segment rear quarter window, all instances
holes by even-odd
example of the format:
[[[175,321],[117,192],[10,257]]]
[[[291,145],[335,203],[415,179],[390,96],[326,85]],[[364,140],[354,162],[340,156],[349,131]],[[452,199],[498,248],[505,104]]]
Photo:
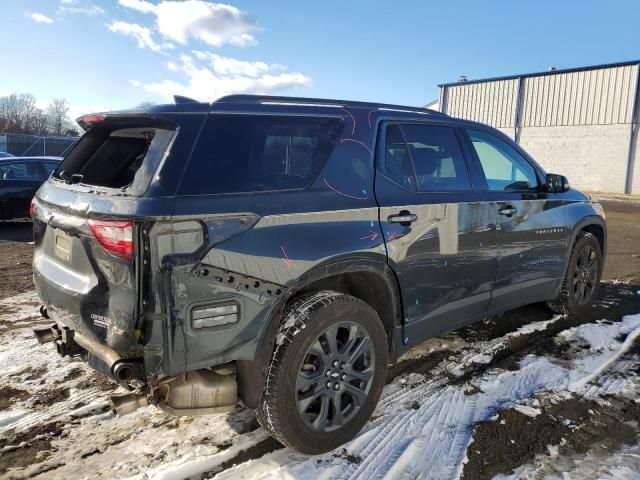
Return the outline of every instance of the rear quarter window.
[[[298,189],[305,188],[313,181],[334,148],[342,126],[342,120],[338,118],[260,115],[210,115],[202,132],[181,183],[179,193],[183,195],[241,193]]]

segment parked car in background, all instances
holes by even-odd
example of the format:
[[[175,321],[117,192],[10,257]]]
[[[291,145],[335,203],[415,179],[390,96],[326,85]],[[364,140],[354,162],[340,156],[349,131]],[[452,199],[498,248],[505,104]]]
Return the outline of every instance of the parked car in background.
[[[53,172],[61,161],[63,157],[12,157],[0,158],[0,219],[9,219],[29,216],[29,208],[31,200],[40,186]]]
[[[132,391],[131,395],[112,399],[121,414],[149,402],[173,414],[192,415],[232,409],[238,397],[257,411],[258,422],[276,439],[297,451],[313,454],[329,451],[354,437],[371,416],[385,384],[388,365],[414,345],[442,333],[525,304],[546,301],[555,312],[582,314],[589,310],[598,288],[606,250],[606,227],[602,207],[585,194],[569,188],[567,178],[545,172],[521,147],[495,128],[419,108],[335,100],[234,95],[206,104],[178,98],[175,105],[81,117],[79,122],[87,131],[34,198],[34,282],[52,327],[35,331],[40,342],[53,342],[61,355],[82,356],[90,365]]]
[[[0,159],[3,158],[11,158],[15,156],[7,152],[0,152]]]

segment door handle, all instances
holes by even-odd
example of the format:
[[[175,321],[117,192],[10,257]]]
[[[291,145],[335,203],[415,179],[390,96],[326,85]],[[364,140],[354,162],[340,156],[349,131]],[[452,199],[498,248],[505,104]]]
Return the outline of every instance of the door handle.
[[[406,211],[403,211],[398,214],[391,215],[387,218],[388,223],[395,223],[399,224],[403,226],[409,226],[413,222],[417,221],[417,215],[411,213]]]
[[[503,207],[498,210],[498,214],[510,217],[510,216],[514,215],[517,211],[517,208],[514,207],[510,205],[506,205],[508,206]]]

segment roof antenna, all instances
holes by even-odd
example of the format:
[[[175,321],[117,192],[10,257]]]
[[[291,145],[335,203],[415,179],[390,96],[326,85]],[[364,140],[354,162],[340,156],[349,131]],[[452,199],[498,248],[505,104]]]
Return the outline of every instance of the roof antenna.
[[[174,95],[173,98],[174,98],[174,102],[175,104],[192,103],[198,103],[197,101],[191,98],[184,96],[178,95]]]

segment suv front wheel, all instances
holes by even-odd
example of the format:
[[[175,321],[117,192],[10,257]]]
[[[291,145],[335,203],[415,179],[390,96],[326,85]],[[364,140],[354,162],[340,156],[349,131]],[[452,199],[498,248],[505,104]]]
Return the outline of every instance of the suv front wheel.
[[[388,352],[386,333],[376,312],[366,303],[356,298],[335,291],[322,291],[300,296],[286,310],[276,341],[261,402],[257,410],[257,416],[260,423],[272,436],[288,447],[305,454],[317,454],[329,451],[352,439],[369,419],[380,397],[387,373]]]
[[[600,244],[596,237],[592,234],[587,232],[580,232],[577,237],[572,250],[566,274],[563,282],[562,289],[558,297],[546,303],[553,312],[566,315],[570,314],[578,316],[587,314],[591,309],[592,304],[597,294],[603,268],[603,262]]]

